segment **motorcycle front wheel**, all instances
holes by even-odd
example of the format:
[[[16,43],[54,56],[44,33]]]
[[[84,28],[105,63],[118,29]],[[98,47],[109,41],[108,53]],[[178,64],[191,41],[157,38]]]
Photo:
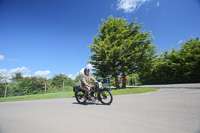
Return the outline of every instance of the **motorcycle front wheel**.
[[[113,97],[110,91],[106,90],[102,90],[104,91],[99,92],[99,96],[97,97],[99,97],[99,101],[103,104],[106,105],[110,105],[112,103],[113,99]]]
[[[84,92],[82,91],[77,91],[76,93],[75,91],[75,96],[78,103],[83,104],[87,101],[84,100]]]

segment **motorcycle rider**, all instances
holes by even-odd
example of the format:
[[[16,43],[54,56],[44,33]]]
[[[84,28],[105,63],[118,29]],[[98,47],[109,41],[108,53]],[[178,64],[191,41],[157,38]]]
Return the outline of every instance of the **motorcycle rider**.
[[[81,80],[80,84],[80,88],[84,90],[85,90],[84,100],[86,101],[87,100],[87,96],[92,86],[91,84],[91,80],[95,82],[98,82],[95,78],[91,77],[89,73],[90,70],[87,68],[85,68],[84,71],[84,73]]]

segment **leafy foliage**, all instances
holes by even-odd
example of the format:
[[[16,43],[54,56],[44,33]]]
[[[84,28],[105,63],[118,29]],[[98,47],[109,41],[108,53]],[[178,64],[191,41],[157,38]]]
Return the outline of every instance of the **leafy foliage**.
[[[51,80],[51,85],[55,86],[57,89],[62,87],[63,85],[63,80],[65,85],[66,84],[69,86],[74,86],[75,84],[74,80],[73,80],[70,78],[63,74],[58,74],[60,75],[55,75]]]
[[[44,91],[44,81],[47,79],[40,77],[26,77],[22,79],[22,80],[19,84],[19,88],[17,88],[16,87],[15,92],[19,92],[22,94],[20,95],[25,95],[36,94],[42,91]]]
[[[12,80],[15,81],[19,81],[19,80],[23,79],[23,77],[22,73],[18,72],[16,73],[12,76]]]
[[[55,75],[52,79],[48,79],[40,77],[22,77],[24,76],[20,73],[21,74],[16,73],[12,78],[12,82],[9,82],[8,85],[7,96],[18,96],[36,94],[44,94],[45,92],[45,84],[46,82],[46,86],[47,92],[57,92],[64,91],[62,90],[67,91],[72,90],[72,86],[76,85],[75,84],[74,80],[68,77],[63,74]],[[0,97],[3,97],[5,92],[5,88],[6,82],[5,82],[7,77],[0,75]],[[63,86],[63,79],[64,81],[64,86],[65,84],[64,89]],[[21,76],[18,76],[19,75]]]
[[[83,75],[83,74],[79,72],[75,79],[75,83],[78,84],[79,81]]]
[[[63,74],[58,74],[60,75],[56,75],[52,78],[51,83],[53,86],[56,86],[56,88],[61,88],[63,84],[64,83],[62,82],[67,80],[67,76],[66,76]]]
[[[170,53],[170,51],[166,51],[164,52],[156,59],[154,67],[145,74],[148,75],[144,77],[143,84],[158,84],[177,83],[195,83],[200,82],[200,68],[199,70],[200,62],[200,43],[199,38],[194,38],[196,39],[191,38],[190,40],[182,44],[181,43],[181,47],[177,52],[174,48]]]
[[[0,83],[0,97],[3,97],[4,96],[5,88],[5,84],[4,83]]]
[[[3,97],[5,93],[5,90],[7,79],[9,77],[5,76],[4,76],[0,74],[0,97]]]
[[[118,76],[121,75],[123,76],[124,85],[126,84],[125,79],[127,75],[137,71],[143,71],[149,67],[155,57],[154,55],[157,51],[155,49],[156,46],[150,44],[153,39],[151,36],[150,38],[151,32],[146,32],[138,30],[144,27],[140,25],[142,24],[135,25],[135,18],[131,23],[125,22],[125,18],[116,18],[109,16],[107,21],[103,20],[103,25],[99,27],[99,33],[94,38],[93,45],[91,43],[89,47],[93,53],[90,57],[91,61],[88,62],[95,68],[95,72],[96,76],[101,77],[105,77],[110,76],[115,77],[115,81],[118,82]]]

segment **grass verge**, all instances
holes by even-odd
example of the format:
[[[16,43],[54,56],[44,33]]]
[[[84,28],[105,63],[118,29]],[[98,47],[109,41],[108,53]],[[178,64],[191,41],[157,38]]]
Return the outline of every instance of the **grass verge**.
[[[4,98],[0,98],[0,102],[15,101],[31,100],[40,99],[45,99],[62,98],[72,98],[74,96],[74,92],[57,92],[59,93],[54,93],[40,94],[32,95],[20,96],[8,97]],[[129,94],[140,93],[155,91],[158,89],[155,88],[127,88],[123,89],[112,89],[112,91],[111,91],[113,95]]]
[[[124,89],[114,89],[111,91],[113,95],[130,94],[139,93],[141,93],[150,92],[158,90],[155,88],[126,88]]]

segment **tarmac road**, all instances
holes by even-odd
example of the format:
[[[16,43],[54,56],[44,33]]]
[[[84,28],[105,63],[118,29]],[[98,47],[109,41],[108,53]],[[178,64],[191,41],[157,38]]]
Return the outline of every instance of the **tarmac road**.
[[[135,132],[146,133],[200,133],[200,89],[190,89],[186,88],[172,89],[169,88],[165,89],[159,89],[155,92],[151,92],[139,94],[134,94],[115,96],[112,105],[108,106],[91,103],[84,105],[77,104],[74,98],[51,99],[22,101],[14,102],[6,102],[0,103],[0,133],[64,133],[79,132],[83,133],[88,132],[100,132],[109,133],[113,132],[118,133],[126,132],[133,133]]]

